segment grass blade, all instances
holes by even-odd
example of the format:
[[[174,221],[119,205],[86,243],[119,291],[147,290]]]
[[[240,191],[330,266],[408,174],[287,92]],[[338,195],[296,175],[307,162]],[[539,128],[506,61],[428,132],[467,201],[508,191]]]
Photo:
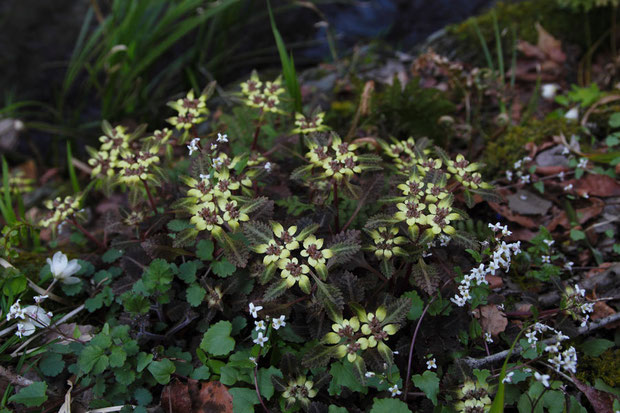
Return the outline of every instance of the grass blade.
[[[480,41],[487,64],[491,71],[495,72],[493,61],[485,39],[483,36],[479,26],[475,18],[472,19],[472,24],[477,35]]]
[[[72,155],[71,144],[67,139],[66,148],[67,158],[68,170],[72,186],[73,192],[76,194],[80,192],[79,184],[75,170],[72,161]]]

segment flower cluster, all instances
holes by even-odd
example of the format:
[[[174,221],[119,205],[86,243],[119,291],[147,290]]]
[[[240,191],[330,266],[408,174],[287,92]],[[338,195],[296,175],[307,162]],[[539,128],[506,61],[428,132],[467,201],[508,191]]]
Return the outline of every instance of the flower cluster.
[[[356,174],[360,174],[365,167],[359,160],[359,156],[355,153],[359,146],[345,142],[333,132],[331,145],[323,144],[317,140],[308,140],[307,145],[310,150],[306,155],[312,166],[322,169],[322,173],[317,177],[320,179],[330,179],[338,182],[351,179]]]
[[[490,262],[487,264],[482,263],[477,267],[472,268],[469,273],[465,275],[458,286],[459,292],[450,300],[459,307],[463,306],[472,299],[471,293],[471,289],[476,286],[482,284],[488,284],[486,278],[486,274],[495,275],[498,270],[508,271],[511,263],[512,256],[521,253],[520,242],[512,243],[500,242],[501,237],[511,235],[511,231],[508,230],[507,226],[503,226],[499,223],[488,225],[495,232],[497,241],[493,251],[488,250]]]
[[[534,348],[538,342],[543,336],[546,333],[552,334],[551,344],[547,344],[544,348],[544,352],[550,357],[548,361],[558,372],[562,369],[568,372],[575,374],[577,370],[577,354],[575,348],[571,346],[567,349],[563,351],[561,342],[570,338],[559,331],[538,321],[526,331],[527,343]]]
[[[573,317],[573,319],[581,321],[581,326],[585,327],[589,319],[589,314],[594,311],[594,302],[588,302],[585,296],[586,291],[576,284],[574,287],[567,286],[564,292],[561,306]]]
[[[288,385],[282,395],[282,397],[287,401],[287,410],[297,403],[307,407],[310,403],[309,399],[314,398],[317,394],[317,390],[313,388],[314,384],[313,381],[307,379],[306,376],[300,376],[295,379],[291,379],[288,383]]]
[[[255,325],[255,331],[257,335],[253,342],[258,345],[262,348],[267,343],[269,339],[267,331],[270,319],[270,315],[267,315],[264,321],[262,319],[254,321]],[[284,315],[280,315],[282,316],[272,319],[270,327],[276,330],[286,326],[286,319]],[[257,313],[263,309],[263,306],[258,306],[253,303],[249,303],[249,311],[253,318],[258,319],[260,315]]]
[[[13,195],[18,194],[22,194],[30,192],[34,189],[32,185],[36,182],[31,178],[26,177],[25,173],[21,169],[17,169],[16,171],[11,173],[9,177],[9,192]]]
[[[381,306],[373,313],[367,313],[362,309],[357,310],[358,315],[349,319],[345,319],[332,325],[332,332],[327,333],[323,339],[326,344],[335,345],[334,355],[339,358],[347,357],[348,361],[353,363],[360,356],[360,352],[369,349],[376,348],[379,353],[383,355],[392,354],[392,350],[385,344],[389,337],[397,332],[400,327],[396,324],[392,324],[386,321],[387,311],[385,307]]]
[[[184,130],[184,137],[186,137],[189,130],[200,123],[204,122],[205,118],[204,116],[208,114],[208,110],[206,106],[207,93],[203,92],[200,96],[196,98],[193,90],[190,90],[185,97],[172,102],[168,102],[168,105],[177,111],[177,115],[166,120],[178,130]],[[186,139],[182,138],[182,142]]]
[[[467,380],[457,392],[459,402],[455,403],[455,407],[458,411],[463,413],[482,412],[488,411],[492,403],[489,394],[489,385],[485,382]]]
[[[300,113],[295,113],[295,129],[292,130],[292,133],[307,134],[325,131],[329,130],[328,126],[323,124],[324,118],[324,113],[320,112],[307,117]]]
[[[16,335],[20,338],[31,335],[35,332],[36,328],[43,328],[48,327],[51,323],[51,319],[53,315],[51,312],[46,312],[38,305],[30,305],[22,308],[19,299],[9,308],[6,319],[8,321],[13,319],[18,320]],[[41,301],[44,299],[40,297],[36,301]]]
[[[282,279],[286,282],[287,288],[291,288],[297,283],[304,293],[309,294],[311,285],[309,275],[311,266],[324,280],[327,275],[326,261],[334,255],[329,248],[323,248],[324,240],[307,231],[299,231],[295,225],[285,229],[280,223],[271,222],[272,237],[267,243],[259,244],[253,247],[253,251],[264,255],[263,264],[268,267],[267,271],[271,272],[278,268]],[[299,256],[292,255],[297,251]]]
[[[272,82],[268,81],[264,82],[264,83],[260,80],[256,71],[254,71],[249,79],[245,82],[241,83],[242,95],[243,93],[245,105],[260,109],[261,113],[265,113],[269,112],[276,113],[283,113],[279,107],[280,103],[280,99],[279,97],[285,90],[281,83],[281,78],[279,77]]]
[[[51,227],[53,231],[62,223],[69,219],[73,219],[78,211],[80,200],[70,196],[68,196],[63,199],[59,197],[53,200],[48,200],[43,203],[50,211],[47,217],[39,222],[39,225],[46,228]]]

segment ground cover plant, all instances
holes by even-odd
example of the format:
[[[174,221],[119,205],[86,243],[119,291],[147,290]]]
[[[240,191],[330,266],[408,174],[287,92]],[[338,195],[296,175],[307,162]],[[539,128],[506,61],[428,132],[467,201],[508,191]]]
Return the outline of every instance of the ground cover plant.
[[[48,172],[45,184],[3,160],[0,211],[2,217],[0,298],[0,411],[327,412],[545,412],[620,411],[618,372],[618,245],[616,238],[620,118],[612,82],[563,88],[552,81],[560,77],[561,43],[540,27],[538,45],[522,42],[507,75],[499,36],[495,55],[486,48],[489,68],[473,68],[430,51],[414,59],[408,72],[388,78],[390,85],[352,74],[333,89],[329,108],[312,103],[321,92],[302,92],[294,64],[272,19],[272,28],[281,52],[283,75],[270,77],[254,71],[240,84],[221,90],[214,82],[173,97],[161,111],[163,127],[103,121],[97,146],[87,147],[88,159],[75,159],[68,144],[67,179],[53,179],[57,171]],[[532,61],[555,75],[530,81]],[[228,105],[213,104],[215,94]]]

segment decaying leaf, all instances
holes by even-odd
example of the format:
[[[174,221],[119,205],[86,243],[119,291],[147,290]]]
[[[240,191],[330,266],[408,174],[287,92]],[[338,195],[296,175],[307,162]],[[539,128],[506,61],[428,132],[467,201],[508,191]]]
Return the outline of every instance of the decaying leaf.
[[[511,210],[519,214],[526,215],[542,215],[546,213],[553,204],[549,201],[544,199],[529,191],[521,189],[514,194],[506,197],[509,203],[509,206]]]
[[[584,393],[596,413],[612,413],[613,409],[613,399],[610,394],[595,389],[584,383],[580,381],[573,375],[571,375],[573,381],[575,385],[580,391]]]
[[[474,310],[474,315],[480,319],[480,323],[484,332],[489,332],[492,336],[496,336],[505,330],[508,324],[508,322],[505,313],[498,309],[496,305],[490,304],[477,308],[479,309]]]
[[[176,379],[162,389],[160,405],[167,413],[187,413],[191,412],[200,413],[233,413],[232,397],[225,386],[221,383],[216,381],[208,382],[200,382],[196,380],[188,379],[187,383],[183,383]]]

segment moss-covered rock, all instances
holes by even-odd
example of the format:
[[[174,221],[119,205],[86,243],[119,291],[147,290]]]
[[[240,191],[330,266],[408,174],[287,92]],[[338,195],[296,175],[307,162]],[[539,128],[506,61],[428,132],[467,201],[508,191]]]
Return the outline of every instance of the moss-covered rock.
[[[492,141],[487,142],[484,155],[488,176],[494,176],[503,172],[517,161],[526,155],[525,144],[531,142],[538,144],[556,135],[563,134],[568,137],[578,132],[579,126],[574,122],[569,121],[563,118],[556,119],[533,120],[524,125],[512,126],[505,132]]]
[[[609,349],[597,357],[584,356],[579,362],[579,368],[576,376],[580,380],[594,383],[595,379],[599,378],[611,387],[615,387],[620,386],[620,349]]]
[[[553,36],[565,42],[578,45],[584,50],[605,33],[611,22],[610,14],[612,9],[607,7],[601,7],[593,9],[586,13],[559,6],[555,0],[530,0],[516,3],[508,2],[501,2],[489,11],[477,17],[470,18],[459,24],[446,27],[446,32],[456,39],[458,54],[464,56],[476,56],[476,63],[484,63],[479,39],[476,33],[474,22],[478,24],[481,32],[487,43],[492,54],[495,54],[495,36],[493,18],[493,12],[496,15],[499,29],[502,34],[505,58],[509,58],[514,42],[511,33],[513,26],[518,39],[523,40],[536,44],[538,35],[534,25],[538,22]]]

